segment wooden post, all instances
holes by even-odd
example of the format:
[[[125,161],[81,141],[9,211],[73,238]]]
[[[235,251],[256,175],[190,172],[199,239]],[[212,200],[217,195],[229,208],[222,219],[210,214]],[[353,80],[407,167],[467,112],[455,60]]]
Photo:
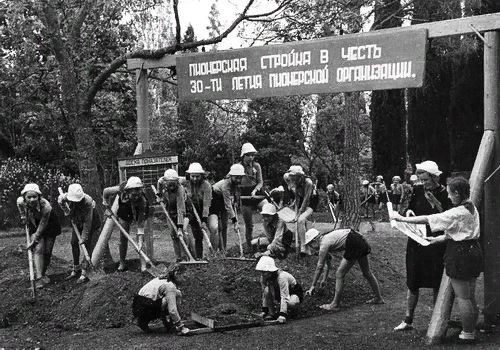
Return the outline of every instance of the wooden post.
[[[148,108],[149,104],[148,81],[147,69],[136,69],[136,88],[137,110],[137,131],[138,145],[136,151],[137,155],[143,153],[150,151],[150,138],[149,117]],[[146,221],[145,229],[143,250],[150,259],[154,259],[154,251],[153,244],[154,240],[153,236],[151,218]]]
[[[497,131],[500,122],[499,103],[499,37],[498,32],[487,32],[484,50],[484,74],[485,78],[484,87],[484,125],[485,131],[478,152],[470,180],[471,188],[471,199],[477,207],[479,207],[485,178],[489,175],[485,169],[495,169],[500,163],[500,144]],[[484,291],[485,296],[484,301],[485,306],[483,311],[486,323],[497,323],[497,315],[500,311],[499,289],[500,285],[500,272],[497,267],[500,266],[500,257],[498,253],[500,246],[500,238],[494,229],[500,225],[500,220],[496,210],[500,193],[500,178],[494,177],[485,185],[485,192],[484,249],[485,263],[484,282],[485,286]],[[438,296],[427,333],[427,344],[439,344],[446,334],[448,320],[451,313],[453,300],[451,283],[449,278],[444,272]]]
[[[138,143],[142,145],[142,154],[150,150],[150,140],[148,108],[149,103],[148,88],[148,75],[146,69],[136,69],[136,82],[137,116],[137,133]]]
[[[485,322],[491,324],[497,324],[499,320],[497,316],[500,311],[500,272],[499,268],[500,264],[500,235],[498,235],[498,228],[500,225],[500,215],[498,215],[498,210],[500,203],[500,177],[495,175],[485,184],[484,229],[483,237],[484,259],[484,307],[483,311]],[[492,130],[495,135],[495,142],[493,158],[490,169],[492,171],[500,165],[500,141],[498,132],[500,124],[499,92],[500,84],[500,66],[499,43],[500,31],[485,32],[484,59],[484,124],[485,130]]]

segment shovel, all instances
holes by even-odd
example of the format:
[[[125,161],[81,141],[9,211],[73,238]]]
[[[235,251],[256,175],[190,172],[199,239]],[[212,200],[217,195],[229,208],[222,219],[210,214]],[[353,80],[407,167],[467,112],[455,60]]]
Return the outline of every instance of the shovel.
[[[28,253],[29,267],[30,277],[32,296],[32,300],[36,302],[36,295],[37,297],[36,288],[36,278],[35,274],[33,257],[33,253],[32,249],[27,249]],[[31,243],[28,225],[25,225],[26,237],[27,243],[28,247]]]
[[[329,201],[328,200],[328,204],[330,212],[332,216],[333,222],[336,223],[337,221],[337,219],[334,213],[334,208],[333,204]]]
[[[182,264],[205,264],[208,262],[206,261],[198,261],[194,259],[187,246],[182,236],[178,236],[180,242],[185,252],[188,257],[188,261],[179,262]],[[168,223],[170,224],[173,230],[176,230],[176,226],[169,214],[164,203],[161,200],[160,203],[167,218]],[[150,185],[154,192],[156,196],[158,194],[154,185]]]
[[[71,223],[76,235],[79,242],[80,247],[82,250],[85,258],[89,264],[90,268],[93,269],[94,267],[90,256],[82,240],[81,234],[73,220],[71,220]],[[63,194],[64,193],[61,187],[58,188],[59,194]],[[69,204],[65,202],[67,210],[70,211]]]
[[[125,230],[111,210],[107,209],[105,215],[111,218],[115,224],[119,229],[124,236],[132,245],[139,255],[145,262],[152,267],[146,270],[151,275],[154,277],[159,277],[162,272],[167,270],[167,268],[164,264],[156,265],[149,258],[139,247],[135,241],[126,230]]]
[[[247,258],[244,256],[242,240],[241,234],[240,230],[238,226],[238,221],[236,221],[236,228],[235,230],[237,234],[239,242],[240,256],[241,257],[228,257],[226,258],[230,260],[249,261],[256,261],[256,259],[248,258]],[[237,218],[237,212],[235,207],[233,204],[233,210]]]
[[[208,234],[204,228],[202,227],[202,223],[196,208],[194,205],[194,204],[190,198],[188,196],[188,199],[192,207],[193,212],[200,228],[203,234],[208,246],[210,253],[215,257],[216,255],[212,245]]]
[[[298,203],[296,200],[295,207],[296,218],[295,221],[295,235],[296,249],[297,261],[300,261],[300,248],[299,235],[298,222],[298,218],[299,208]]]

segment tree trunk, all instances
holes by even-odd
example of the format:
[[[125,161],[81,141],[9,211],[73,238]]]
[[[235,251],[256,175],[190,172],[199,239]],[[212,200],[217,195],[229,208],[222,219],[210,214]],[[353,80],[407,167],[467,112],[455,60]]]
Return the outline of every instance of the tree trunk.
[[[450,108],[450,90],[452,90],[453,71],[453,56],[448,52],[453,50],[453,39],[436,39],[431,41],[427,56],[427,63],[423,88],[408,90],[408,152],[411,164],[418,163],[425,160],[434,160],[446,173],[451,169],[450,146],[447,119]],[[460,2],[456,0],[448,1],[445,7],[440,1],[428,0],[416,0],[414,4],[414,18],[418,19],[419,24],[422,20],[433,21],[461,17]]]
[[[102,214],[102,205],[100,200],[102,192],[102,182],[99,174],[97,170],[97,153],[95,136],[93,132],[91,116],[90,113],[82,113],[80,109],[83,103],[85,82],[78,78],[78,67],[75,66],[71,57],[70,50],[71,45],[78,45],[77,42],[65,43],[61,32],[57,14],[53,3],[45,3],[43,7],[43,22],[50,34],[50,45],[59,66],[59,76],[61,96],[65,113],[69,118],[71,131],[74,135],[77,154],[75,155],[78,161],[80,181],[85,192],[93,198],[97,205],[98,209]],[[112,262],[108,247],[104,264]]]
[[[404,90],[386,90],[382,91],[373,91],[371,98],[372,140],[373,168],[376,175],[383,175],[387,182],[393,176],[398,175],[403,176],[404,169],[406,168],[406,115],[404,94]],[[401,16],[391,16],[401,10],[401,5],[400,1],[386,0],[375,3],[375,19],[372,30],[396,27],[400,27],[402,23]]]
[[[344,209],[340,219],[342,228],[352,228],[357,230],[360,224],[359,209],[359,190],[360,186],[359,173],[360,164],[359,155],[360,134],[359,129],[359,113],[360,109],[359,102],[359,92],[354,92],[350,93],[345,93],[345,126],[344,143],[342,187],[342,194]]]

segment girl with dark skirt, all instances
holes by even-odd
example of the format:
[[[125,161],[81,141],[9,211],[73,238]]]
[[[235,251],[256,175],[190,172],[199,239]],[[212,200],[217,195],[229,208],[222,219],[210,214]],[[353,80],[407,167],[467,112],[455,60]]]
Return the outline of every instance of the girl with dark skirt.
[[[433,288],[434,303],[436,299],[443,274],[444,266],[443,260],[446,247],[445,243],[423,246],[409,238],[407,243],[406,254],[406,281],[408,289],[407,296],[407,305],[405,318],[399,325],[394,328],[395,331],[405,331],[413,328],[413,322],[414,314],[419,298],[419,292],[421,288]],[[447,210],[453,206],[447,195],[446,188],[439,183],[439,177],[442,173],[435,162],[431,161],[425,161],[416,165],[420,185],[414,186],[407,212],[418,216],[436,214]],[[443,232],[433,232],[427,224],[426,231],[426,237],[443,235]]]
[[[36,287],[41,288],[46,284],[50,283],[50,279],[46,276],[46,272],[51,260],[53,247],[57,236],[61,234],[61,227],[58,218],[49,201],[42,197],[42,194],[37,184],[27,184],[21,192],[21,196],[17,200],[17,204],[21,219],[28,227],[31,243],[27,248],[33,250],[35,267],[37,279],[36,282]]]
[[[447,275],[451,280],[452,287],[457,299],[463,329],[459,336],[460,339],[469,342],[475,340],[475,327],[479,314],[479,309],[476,302],[475,295],[476,280],[482,270],[483,264],[483,254],[479,243],[480,229],[480,223],[479,214],[476,208],[469,199],[470,191],[470,185],[466,179],[458,177],[449,179],[447,189],[448,196],[454,207],[441,213],[424,216],[404,217],[397,214],[392,219],[415,224],[427,224],[433,232],[444,231],[444,234],[434,237],[426,237],[433,244],[447,242],[444,258],[445,270]]]

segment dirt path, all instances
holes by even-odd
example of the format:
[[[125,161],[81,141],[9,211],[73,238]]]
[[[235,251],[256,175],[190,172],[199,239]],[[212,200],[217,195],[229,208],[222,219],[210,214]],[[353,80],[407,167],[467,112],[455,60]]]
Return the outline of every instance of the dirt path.
[[[9,328],[0,329],[0,349],[38,348],[51,349],[249,349],[347,349],[351,350],[366,349],[400,350],[425,348],[425,335],[432,310],[431,291],[423,291],[415,317],[415,330],[398,334],[392,330],[403,318],[405,307],[405,286],[401,284],[404,268],[404,239],[385,225],[379,225],[376,232],[364,232],[375,249],[371,252],[372,266],[381,283],[386,304],[374,306],[360,304],[345,308],[338,312],[297,320],[293,320],[284,325],[264,327],[185,337],[179,337],[173,334],[165,333],[159,324],[152,325],[156,332],[145,336],[139,328],[126,322],[124,327],[85,331],[57,329],[43,327],[43,320],[38,323],[28,322],[15,324]],[[449,330],[447,340],[435,349],[500,349],[500,332],[488,334],[479,333],[479,342],[474,346],[464,346],[457,343],[458,330]],[[11,277],[27,276],[23,266],[3,266],[0,260],[0,279],[12,283]],[[67,233],[58,240],[55,253],[60,259],[59,270],[69,259],[69,240]],[[23,237],[0,238],[0,255],[22,243]],[[161,241],[157,249],[158,254],[166,254],[168,258],[173,255],[166,241]],[[483,281],[479,281],[477,294],[480,307],[482,306]],[[359,271],[353,270],[351,281],[359,282],[360,276]],[[62,284],[68,296],[78,291]],[[116,254],[116,236],[111,241],[112,255]],[[360,296],[356,297],[345,295],[346,299],[360,300]],[[368,285],[362,280],[361,287],[368,290]],[[124,300],[125,308],[129,309],[129,300]],[[7,305],[14,308],[19,304]],[[359,289],[351,289],[356,294]],[[19,303],[24,298],[19,295]],[[333,288],[332,278],[329,287]],[[255,231],[262,230],[259,225]],[[322,227],[328,225],[318,224]]]
[[[157,333],[145,336],[137,327],[132,326],[116,329],[62,335],[40,345],[47,349],[190,349],[351,349],[375,349],[386,350],[419,349],[425,348],[426,323],[429,319],[431,310],[429,306],[430,295],[424,293],[415,321],[416,328],[412,331],[401,333],[392,332],[392,328],[400,321],[404,306],[404,294],[386,300],[386,304],[377,306],[359,306],[323,316],[289,322],[285,325],[265,327],[185,337],[163,333],[159,327]],[[499,349],[500,333],[480,334],[478,342],[475,346],[465,346],[456,343],[457,330],[450,330],[446,340],[442,345],[433,347],[433,349]],[[19,338],[29,337],[29,332],[24,331],[18,334]],[[7,330],[0,330],[0,340],[2,340],[2,334]],[[5,347],[15,346],[14,342]]]

